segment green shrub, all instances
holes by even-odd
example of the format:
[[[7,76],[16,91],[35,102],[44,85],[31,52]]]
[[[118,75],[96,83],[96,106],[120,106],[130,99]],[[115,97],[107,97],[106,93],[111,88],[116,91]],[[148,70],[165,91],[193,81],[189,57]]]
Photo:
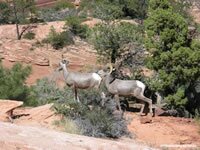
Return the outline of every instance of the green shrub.
[[[124,135],[129,135],[128,131],[127,130],[127,123],[125,119],[121,118],[121,115],[117,115],[112,113],[117,110],[116,109],[116,104],[115,100],[111,99],[108,99],[105,104],[105,107],[101,107],[101,98],[98,92],[94,90],[86,91],[88,90],[82,90],[80,91],[79,92],[79,96],[81,100],[81,103],[76,103],[73,99],[67,100],[63,103],[57,103],[55,106],[55,110],[56,108],[57,112],[62,114],[67,117],[74,119],[77,125],[81,131],[83,135],[98,137],[105,137],[118,138]]]
[[[89,12],[89,14],[96,18],[104,19],[105,20],[111,19],[128,18],[126,17],[133,18],[143,19],[146,17],[148,5],[148,0],[100,0],[93,1],[89,0],[83,0],[81,1],[80,10],[82,11]]]
[[[69,30],[74,34],[82,38],[86,38],[88,29],[89,29],[87,25],[83,25],[80,23],[84,20],[83,19],[77,16],[69,16],[71,17],[67,17],[66,21],[66,25],[69,26]]]
[[[52,8],[44,8],[40,10],[38,14],[41,19],[47,22],[54,21],[63,21],[67,18],[66,17],[70,16],[77,15],[77,10],[72,8],[73,9],[69,8],[71,9],[68,8],[60,10],[56,10]]]
[[[26,32],[28,33],[24,34],[23,38],[26,39],[27,39],[31,40],[35,38],[35,33],[31,32]]]
[[[57,101],[65,99],[64,98],[64,93],[58,88],[56,86],[55,82],[51,81],[48,80],[50,79],[45,78],[43,79],[41,79],[37,81],[36,85],[34,85],[30,88],[32,88],[32,94],[31,92],[33,98],[37,101],[37,105],[43,105]]]
[[[81,128],[83,134],[89,136],[99,137],[103,137],[118,138],[124,135],[128,135],[129,134],[127,130],[127,124],[125,120],[118,115],[113,115],[113,110],[109,110],[106,108],[100,108],[99,106],[95,106],[92,110],[88,110],[84,113],[86,114],[80,118],[77,118],[76,120],[79,127],[80,128]],[[111,100],[111,102],[114,102],[114,100]],[[116,106],[116,104],[113,104],[113,106]],[[115,108],[117,107],[113,107],[111,108]]]
[[[73,9],[71,8],[75,8],[74,4],[70,3],[72,2],[68,2],[65,0],[61,0],[57,1],[55,5],[54,4],[53,9],[57,11],[62,10],[68,8]]]
[[[9,5],[5,2],[0,2],[0,24],[5,24],[9,23],[9,17],[11,12],[9,8]]]
[[[109,24],[100,24],[93,28],[90,33],[89,36],[89,40],[94,46],[97,51],[98,56],[99,54],[99,59],[105,61],[115,63],[116,59],[120,57],[123,52],[132,50],[131,47],[123,48],[127,45],[132,44],[134,47],[134,49],[141,47],[142,47],[143,34],[141,28],[135,25],[128,23],[121,23],[115,24],[111,23]]]
[[[81,132],[78,127],[74,121],[74,120],[67,118],[63,118],[62,120],[58,120],[54,122],[55,125],[62,128],[64,132],[66,132],[72,134],[81,134]]]
[[[10,69],[3,68],[2,64],[1,66],[0,64],[0,77],[1,75],[0,82],[0,99],[6,99],[15,100],[24,101],[25,104],[30,103],[28,102],[29,98],[30,90],[26,84],[25,86],[25,82],[28,76],[30,75],[31,71],[31,67],[27,66],[28,67],[23,67],[21,64],[17,63]]]
[[[51,27],[50,33],[49,34],[45,40],[45,42],[50,43],[53,48],[57,50],[60,49],[62,49],[64,46],[75,43],[73,42],[73,38],[72,37],[68,31],[64,31],[60,33],[56,32],[55,29],[56,28]]]
[[[69,118],[70,122],[66,121],[57,122],[57,125],[61,125],[64,127],[68,128],[67,132],[74,132],[81,133],[85,135],[99,137],[108,137],[117,138],[129,134],[127,130],[127,122],[120,115],[116,115],[112,112],[116,111],[116,102],[112,99],[108,99],[105,104],[105,107],[101,107],[101,98],[98,91],[94,90],[79,90],[78,95],[80,99],[81,103],[76,102],[74,99],[74,94],[71,88],[66,87],[62,90],[56,87],[55,83],[46,79],[38,81],[38,82],[33,88],[33,92],[36,100],[39,105],[50,103],[54,102],[54,109],[58,114],[62,114],[67,121]],[[72,127],[75,122],[76,126]],[[75,128],[78,127],[78,131],[77,128]]]

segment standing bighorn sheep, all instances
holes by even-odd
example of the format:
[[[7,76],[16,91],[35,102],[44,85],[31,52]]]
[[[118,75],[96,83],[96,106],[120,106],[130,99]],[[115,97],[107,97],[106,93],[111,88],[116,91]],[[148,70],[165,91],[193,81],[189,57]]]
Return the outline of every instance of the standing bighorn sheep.
[[[117,100],[117,104],[119,108],[120,112],[121,110],[120,102],[119,100],[119,96],[133,96],[140,100],[149,104],[149,109],[151,116],[153,112],[152,109],[152,100],[144,96],[145,85],[141,82],[137,80],[125,80],[115,79],[111,74],[113,70],[113,68],[111,64],[110,66],[110,70],[109,72],[102,70],[101,69],[98,73],[101,77],[105,78],[105,84],[108,91],[110,93],[114,95],[115,100]],[[144,104],[141,109],[140,114],[142,114],[144,108]]]
[[[67,66],[69,63],[70,62],[66,60],[62,60],[59,64],[59,66],[60,66],[58,70],[60,71],[63,70],[63,72],[66,84],[71,87],[72,85],[74,89],[75,98],[78,102],[80,102],[77,93],[77,89],[83,89],[94,88],[98,89],[100,85],[102,78],[96,73],[88,73],[72,72],[68,71]]]

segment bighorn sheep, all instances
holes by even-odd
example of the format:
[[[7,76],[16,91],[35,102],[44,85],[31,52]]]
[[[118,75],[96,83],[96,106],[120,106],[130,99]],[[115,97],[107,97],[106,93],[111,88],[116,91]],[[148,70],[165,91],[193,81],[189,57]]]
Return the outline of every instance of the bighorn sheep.
[[[63,70],[63,72],[66,84],[71,87],[72,85],[74,89],[75,98],[78,102],[80,102],[77,93],[77,89],[83,89],[94,88],[98,89],[100,85],[102,78],[96,73],[87,73],[73,72],[69,72],[67,68],[67,66],[69,63],[70,62],[66,60],[62,60],[59,64],[60,67],[58,69],[59,71]]]
[[[105,78],[105,84],[108,91],[110,93],[114,95],[115,100],[117,100],[117,104],[119,108],[120,112],[121,110],[120,102],[119,100],[119,96],[133,96],[144,102],[145,102],[149,104],[149,110],[151,115],[153,115],[152,106],[152,100],[144,96],[145,85],[140,81],[136,80],[125,80],[115,79],[111,74],[113,70],[113,68],[111,64],[110,66],[110,71],[108,72],[103,70],[99,70],[98,73],[101,77]],[[144,104],[141,109],[140,114],[142,114],[144,108]]]

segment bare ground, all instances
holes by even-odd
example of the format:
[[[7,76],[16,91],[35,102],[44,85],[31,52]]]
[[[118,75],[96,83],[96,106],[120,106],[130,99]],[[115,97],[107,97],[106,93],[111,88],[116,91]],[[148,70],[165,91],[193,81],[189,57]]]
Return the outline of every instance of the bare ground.
[[[134,113],[128,111],[125,115],[126,119],[130,121],[129,122],[128,128],[131,133],[134,137],[132,139],[126,138],[122,138],[116,141],[120,143],[132,143],[142,145],[148,145],[148,147],[161,148],[165,145],[176,145],[180,146],[188,145],[187,149],[196,149],[200,144],[200,132],[199,134],[200,129],[193,119],[178,118],[170,117],[156,117],[152,118],[152,123],[148,123],[144,124],[141,123],[141,119],[143,119],[146,117],[140,117]],[[55,121],[61,119],[61,116],[55,115],[51,108],[52,104],[46,105],[34,108],[18,108],[14,110],[14,114],[21,117],[15,119],[14,124],[22,126],[28,130],[30,126],[40,128],[36,130],[39,130],[42,128],[46,128],[58,131],[62,131],[62,129],[55,125]],[[3,144],[8,146],[11,141],[7,139],[8,141]],[[10,128],[12,129],[8,133],[16,132],[14,128]],[[11,145],[20,144],[17,142],[13,142]],[[0,133],[4,133],[6,131],[2,132],[0,128]],[[101,147],[101,145],[94,144]],[[25,141],[28,143],[31,141]],[[27,144],[22,144],[23,146]],[[28,126],[27,128],[24,126]],[[1,135],[0,138],[1,140]]]
[[[141,144],[132,141],[131,143],[130,143],[126,141],[121,142],[112,140],[99,139],[95,138],[82,136],[78,135],[64,133],[48,129],[38,127],[24,126],[6,123],[0,122],[0,130],[1,134],[0,139],[1,149],[6,150],[42,150],[40,149],[45,150],[49,149],[54,150],[64,150],[68,149],[73,150],[105,150],[109,149],[122,150],[120,149],[127,150],[131,150],[135,149],[140,150],[149,148],[148,149],[150,150],[150,148]]]

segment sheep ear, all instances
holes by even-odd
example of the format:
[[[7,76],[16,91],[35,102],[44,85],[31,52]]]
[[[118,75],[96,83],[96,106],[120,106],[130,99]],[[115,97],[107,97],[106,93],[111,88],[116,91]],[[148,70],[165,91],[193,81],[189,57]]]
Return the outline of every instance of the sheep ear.
[[[65,63],[68,64],[69,64],[69,61],[65,60]]]
[[[60,61],[64,64],[66,63],[66,60],[64,60]]]

